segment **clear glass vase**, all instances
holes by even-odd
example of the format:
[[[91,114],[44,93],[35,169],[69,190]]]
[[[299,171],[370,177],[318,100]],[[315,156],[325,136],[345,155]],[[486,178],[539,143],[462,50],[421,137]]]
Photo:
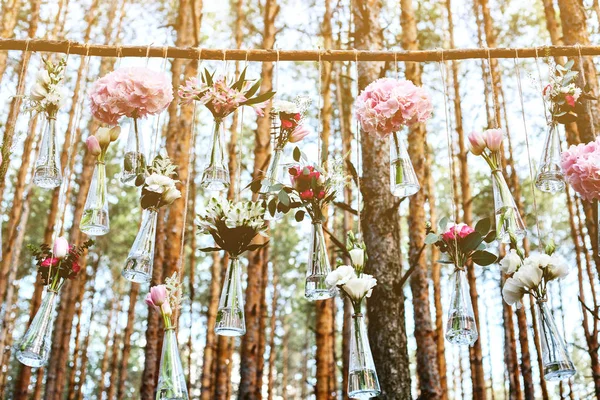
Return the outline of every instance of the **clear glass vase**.
[[[174,327],[170,327],[165,329],[163,342],[158,381],[156,392],[156,400],[189,400],[185,377],[178,348],[176,335]]]
[[[380,393],[380,387],[369,343],[363,314],[359,313],[352,314],[351,335],[348,380],[348,397],[365,399],[378,396]]]
[[[261,187],[260,191],[264,200],[268,202],[276,192],[271,194],[271,187],[276,184],[281,182],[283,169],[280,166],[280,162],[283,151],[283,148],[276,148],[272,155],[269,166],[264,178],[261,183]],[[268,221],[273,221],[282,219],[285,214],[277,210],[273,216],[268,209],[265,212],[264,219]]]
[[[121,176],[121,182],[129,186],[134,186],[137,175],[145,171],[146,165],[145,149],[142,128],[143,125],[140,119],[136,118],[127,118],[122,126],[122,129],[127,132],[127,138],[122,171]]]
[[[565,342],[559,332],[551,312],[548,308],[547,303],[545,299],[537,302],[539,331],[545,380],[549,381],[564,380],[573,376],[576,372],[574,365],[567,351]]]
[[[60,186],[62,182],[62,176],[58,149],[57,145],[56,122],[56,118],[47,118],[42,135],[38,157],[36,161],[35,170],[33,178],[34,184],[45,189],[50,189]]]
[[[210,159],[208,164],[204,170],[202,177],[201,185],[208,190],[217,191],[222,191],[228,188],[230,183],[228,167],[225,163],[224,148],[223,144],[224,128],[223,121],[219,119],[215,119],[214,124],[212,141],[210,155]]]
[[[336,288],[330,289],[325,281],[327,276],[331,271],[322,224],[320,221],[313,221],[309,251],[308,268],[305,286],[305,297],[310,300],[322,300],[331,298],[335,296],[337,292]]]
[[[142,216],[142,221],[139,230],[122,271],[122,276],[133,282],[140,283],[148,282],[151,280],[155,249],[156,231],[158,216],[157,210],[153,209],[144,209]]]
[[[524,238],[526,233],[524,223],[516,206],[515,202],[502,173],[501,170],[494,170],[491,175],[495,209],[495,216],[497,239],[504,243],[510,243],[510,235],[512,234],[518,240]]]
[[[393,132],[390,146],[390,190],[394,196],[403,198],[414,195],[421,189],[411,161],[407,151],[405,140],[398,137],[398,133]]]
[[[239,259],[236,257],[232,257],[226,273],[225,280],[223,285],[216,318],[215,329],[215,333],[222,336],[241,336],[245,334],[246,330],[245,324],[244,305],[241,280],[241,268]]]
[[[465,271],[461,269],[457,269],[454,273],[454,284],[451,295],[446,328],[445,336],[448,341],[453,344],[466,345],[472,346],[478,338],[478,333],[467,280]]]
[[[539,164],[535,182],[536,187],[540,190],[545,192],[554,193],[564,190],[565,186],[565,181],[561,166],[561,147],[558,124],[553,122],[549,127],[546,137]]]
[[[31,324],[27,330],[23,338],[15,345],[16,357],[21,363],[27,366],[37,368],[45,365],[50,355],[51,343],[54,321],[56,317],[55,310],[55,304],[59,292],[51,290],[47,290],[42,302]]]
[[[107,195],[106,167],[104,161],[97,161],[95,167],[89,189],[81,221],[79,227],[82,233],[92,236],[99,236],[104,235],[109,232],[109,219]]]

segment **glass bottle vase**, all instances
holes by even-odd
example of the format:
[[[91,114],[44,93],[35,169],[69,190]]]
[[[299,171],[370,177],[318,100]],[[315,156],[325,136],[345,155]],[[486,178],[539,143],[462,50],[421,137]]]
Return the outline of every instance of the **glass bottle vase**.
[[[156,392],[156,400],[189,400],[185,376],[178,348],[175,327],[165,328],[164,334],[160,364],[158,382]]]
[[[15,346],[16,358],[23,364],[30,367],[40,367],[46,364],[50,355],[53,327],[56,316],[55,311],[55,303],[58,296],[58,292],[53,290],[47,290],[42,302],[24,336]]]
[[[140,119],[136,118],[128,118],[123,125],[123,129],[127,131],[127,138],[122,171],[120,179],[122,183],[130,186],[134,186],[137,175],[145,171],[146,165],[145,149],[142,131],[142,123]]]
[[[241,280],[241,268],[239,259],[236,257],[232,257],[227,270],[220,298],[216,319],[215,328],[215,333],[222,336],[241,336],[245,334],[246,330],[245,324],[244,305]]]
[[[33,182],[38,186],[47,189],[55,188],[61,185],[62,181],[62,174],[57,143],[56,124],[56,118],[47,118],[43,131],[38,157],[36,161],[35,170],[33,178]]]
[[[510,243],[510,238],[511,234],[518,240],[524,238],[526,233],[524,223],[516,206],[515,202],[502,173],[501,170],[494,170],[491,176],[494,201],[495,211],[495,216],[497,239],[504,243]]]
[[[565,181],[561,166],[561,148],[558,124],[553,122],[549,127],[545,140],[535,180],[535,184],[538,189],[545,192],[554,193],[564,190],[565,186]]]
[[[567,350],[565,342],[559,332],[552,314],[547,305],[547,301],[543,300],[537,302],[539,331],[541,346],[543,367],[544,371],[544,379],[548,381],[565,380],[576,374],[576,370]]]
[[[378,396],[380,393],[380,387],[369,343],[363,314],[355,312],[352,316],[350,343],[350,349],[348,377],[348,396],[351,398],[369,398]]]
[[[107,195],[106,167],[104,161],[97,161],[95,167],[89,189],[81,221],[79,226],[82,233],[92,236],[99,236],[104,235],[109,232],[109,216]]]
[[[305,297],[310,300],[322,300],[331,298],[335,296],[338,291],[334,288],[330,289],[326,283],[326,277],[331,271],[322,224],[320,221],[313,221],[309,251],[308,268],[305,286]]]
[[[465,271],[461,269],[456,269],[454,273],[454,283],[452,290],[450,301],[450,306],[448,313],[445,336],[448,341],[453,344],[466,345],[473,345],[478,338],[478,333],[467,280]]]
[[[223,121],[219,119],[215,119],[214,124],[209,164],[205,168],[202,177],[201,185],[205,188],[212,191],[221,191],[227,189],[230,183],[228,167],[225,163],[224,148],[223,144],[224,128]]]
[[[414,195],[420,190],[420,186],[410,158],[408,154],[407,147],[404,139],[398,137],[398,133],[394,132],[391,136],[390,151],[390,190],[394,196],[403,198]]]
[[[271,192],[271,187],[282,181],[282,169],[280,166],[280,162],[283,151],[283,148],[276,148],[272,155],[269,166],[264,178],[261,183],[260,193],[264,200],[268,202],[278,191]],[[285,214],[279,211],[275,211],[275,215],[272,215],[267,208],[264,215],[264,219],[268,221],[274,221],[282,219]]]
[[[121,275],[132,282],[141,283],[149,282],[151,280],[155,249],[156,232],[156,228],[158,217],[158,212],[154,209],[144,209],[142,215],[142,221],[137,235],[127,258],[124,268]]]

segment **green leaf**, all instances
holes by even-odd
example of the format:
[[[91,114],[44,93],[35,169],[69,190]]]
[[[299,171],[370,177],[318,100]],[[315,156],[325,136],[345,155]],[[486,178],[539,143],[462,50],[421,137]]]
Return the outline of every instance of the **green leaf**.
[[[293,159],[297,162],[299,162],[301,157],[301,152],[299,148],[297,147],[295,147],[293,151]]]
[[[476,249],[482,243],[483,239],[483,237],[476,231],[469,234],[469,235],[464,238],[460,240],[460,246],[463,251],[467,253]]]
[[[471,257],[471,260],[475,263],[481,266],[486,266],[492,264],[496,261],[498,257],[494,254],[484,250],[478,250],[473,253]]]
[[[437,234],[433,233],[429,233],[425,238],[424,242],[428,245],[431,245],[435,243],[439,240],[439,236]]]
[[[447,224],[448,224],[448,217],[444,217],[439,220],[438,225],[440,232],[445,232]]]
[[[258,90],[260,88],[261,80],[259,79],[254,83],[244,95],[247,98],[251,98]]]
[[[566,63],[562,69],[566,70],[570,70],[573,66],[574,64],[574,60],[572,59],[570,60]]]
[[[251,182],[249,186],[252,192],[255,193],[259,193],[260,190],[262,186],[261,181],[260,179],[257,179],[252,182]]]
[[[271,91],[270,91],[248,100],[241,104],[246,105],[259,104],[265,102],[274,96],[275,92]]]
[[[481,236],[485,236],[489,231],[491,227],[491,222],[489,218],[485,218],[480,220],[476,223],[475,229]]]
[[[204,248],[200,248],[199,250],[203,252],[211,252],[223,250],[221,248],[217,247],[206,247]]]
[[[232,85],[232,89],[240,91],[242,88],[245,82],[245,78],[247,67],[245,67],[242,71],[237,81]]]
[[[275,216],[276,211],[277,207],[277,201],[275,197],[274,197],[269,201],[268,206],[268,210],[271,215],[271,216]]]
[[[496,231],[494,230],[490,230],[484,238],[484,242],[489,243],[495,241],[496,237]]]
[[[441,259],[436,261],[439,263],[451,265],[455,264],[454,263],[454,262],[450,260],[445,260]]]
[[[285,191],[282,190],[278,192],[278,198],[281,203],[285,206],[288,206],[289,208],[290,203],[290,199],[288,195]]]
[[[269,242],[268,241],[264,243],[254,244],[249,245],[247,248],[248,251],[255,251],[260,249],[263,248],[268,245]]]
[[[298,222],[300,222],[304,219],[305,215],[305,211],[301,210],[298,210],[295,215],[295,220]]]

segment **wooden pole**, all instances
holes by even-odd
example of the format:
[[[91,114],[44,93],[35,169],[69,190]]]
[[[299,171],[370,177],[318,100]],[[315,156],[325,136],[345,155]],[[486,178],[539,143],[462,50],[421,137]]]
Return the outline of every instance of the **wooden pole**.
[[[27,47],[31,51],[85,55],[89,52],[89,56],[116,57],[151,57],[187,59],[222,60],[277,61],[279,52],[279,61],[318,61],[320,56],[321,61],[391,61],[432,62],[446,60],[479,59],[492,58],[528,58],[556,56],[579,56],[579,49],[582,56],[595,56],[600,55],[600,46],[587,45],[581,46],[546,46],[526,48],[488,48],[419,50],[407,51],[332,50],[288,50],[262,49],[213,49],[186,47],[130,46],[87,44],[65,40],[60,41],[40,39],[0,39],[0,51],[17,50],[24,51]]]

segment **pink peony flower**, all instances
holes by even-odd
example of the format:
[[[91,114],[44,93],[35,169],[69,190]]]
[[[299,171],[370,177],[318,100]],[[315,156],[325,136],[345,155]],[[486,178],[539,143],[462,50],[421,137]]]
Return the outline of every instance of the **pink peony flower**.
[[[458,238],[464,238],[473,232],[475,232],[473,228],[463,223],[458,224],[450,224],[446,232],[442,234],[442,238],[447,242],[455,239],[455,234],[458,235]]]
[[[128,67],[113,71],[95,82],[90,93],[91,109],[92,113],[96,118],[109,125],[115,125],[122,116],[143,118],[149,115],[154,115],[164,111],[173,99],[173,91],[171,83],[166,74],[141,67]]]
[[[300,125],[290,134],[289,138],[289,142],[292,143],[296,143],[301,141],[307,136],[310,134],[310,130],[306,127],[302,125]]]
[[[571,145],[568,150],[562,153],[561,158],[561,167],[567,181],[580,196],[589,201],[600,199],[600,138],[595,141],[585,144]]]

